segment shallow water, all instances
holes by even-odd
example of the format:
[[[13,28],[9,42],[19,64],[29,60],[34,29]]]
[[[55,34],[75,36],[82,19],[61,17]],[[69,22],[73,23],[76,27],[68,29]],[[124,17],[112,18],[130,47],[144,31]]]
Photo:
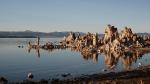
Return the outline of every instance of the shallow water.
[[[14,81],[19,80],[23,80],[27,78],[27,74],[30,72],[34,74],[34,79],[39,79],[64,78],[60,75],[66,73],[70,73],[73,77],[75,76],[79,76],[84,74],[103,73],[114,71],[116,72],[131,69],[138,67],[139,62],[143,64],[141,65],[149,65],[150,63],[150,54],[141,54],[141,56],[133,56],[132,58],[128,58],[132,55],[134,55],[138,53],[131,54],[127,54],[127,56],[120,56],[120,57],[116,59],[113,54],[94,54],[90,56],[82,56],[80,52],[74,51],[70,49],[58,49],[50,51],[42,50],[41,48],[39,51],[32,49],[29,53],[29,51],[26,45],[28,41],[32,41],[33,42],[37,40],[34,38],[0,38],[0,76],[6,77],[9,80]],[[49,41],[53,42],[61,40],[61,38],[41,38],[41,45],[45,42]],[[25,47],[21,48],[18,48],[18,45],[22,45]],[[103,71],[105,70],[106,72]]]

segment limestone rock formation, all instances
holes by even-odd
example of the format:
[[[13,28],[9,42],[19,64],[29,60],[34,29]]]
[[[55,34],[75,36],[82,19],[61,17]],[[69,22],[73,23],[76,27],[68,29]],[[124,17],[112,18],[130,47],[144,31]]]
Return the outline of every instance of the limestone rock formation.
[[[144,47],[144,42],[142,38],[136,34],[132,32],[131,28],[126,27],[119,33],[118,34],[117,28],[113,27],[115,26],[107,25],[107,28],[106,26],[103,42],[104,42],[105,50],[109,51],[108,50],[116,51],[125,49],[129,49],[135,47]],[[144,40],[147,40],[146,36]]]
[[[134,36],[133,35],[131,28],[126,27],[121,31],[120,35],[120,39],[126,38],[130,38]]]
[[[72,44],[76,38],[75,34],[71,32],[72,33],[68,33],[70,34],[65,38],[66,43],[68,44]]]
[[[115,29],[115,27],[110,25],[109,23],[105,29],[104,36],[104,44],[109,43],[107,42],[112,42],[114,39],[118,37],[118,31],[116,27]]]

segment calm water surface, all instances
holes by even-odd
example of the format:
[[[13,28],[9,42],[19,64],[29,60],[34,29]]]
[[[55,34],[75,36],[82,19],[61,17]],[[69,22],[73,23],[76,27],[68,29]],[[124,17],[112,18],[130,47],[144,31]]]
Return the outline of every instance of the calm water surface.
[[[15,81],[18,80],[23,80],[27,78],[27,74],[30,72],[34,74],[34,79],[39,79],[64,78],[60,75],[66,73],[71,73],[72,76],[79,76],[83,74],[103,73],[105,68],[108,72],[115,71],[115,72],[119,71],[123,71],[128,69],[132,69],[138,67],[138,63],[142,63],[144,65],[149,65],[150,63],[150,54],[144,54],[141,56],[133,57],[132,59],[128,59],[128,57],[124,57],[116,59],[113,57],[107,57],[107,55],[101,54],[94,54],[89,57],[82,56],[80,52],[74,51],[70,49],[58,49],[50,51],[48,51],[40,49],[39,52],[37,50],[33,50],[29,51],[26,45],[28,41],[33,41],[33,42],[37,39],[33,38],[0,38],[0,76],[4,76],[5,77],[9,80]],[[60,38],[41,38],[41,44],[48,41],[54,42],[60,40]],[[22,45],[25,47],[21,48],[18,48],[18,45]],[[115,68],[109,68],[113,66]]]

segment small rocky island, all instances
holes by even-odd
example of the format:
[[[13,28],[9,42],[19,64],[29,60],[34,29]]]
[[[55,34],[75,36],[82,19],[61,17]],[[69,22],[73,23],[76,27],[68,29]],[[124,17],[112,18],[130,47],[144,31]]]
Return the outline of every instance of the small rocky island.
[[[36,44],[32,44],[31,42],[28,43],[28,47],[31,48],[37,49],[41,48],[46,50],[51,49],[68,48],[72,48],[81,52],[82,53],[92,53],[96,52],[100,53],[104,52],[115,51],[132,50],[136,49],[143,50],[149,50],[150,46],[150,36],[148,35],[140,35],[142,36],[135,34],[137,33],[133,33],[131,28],[125,27],[122,31],[121,29],[120,33],[116,27],[109,24],[108,24],[105,29],[104,34],[101,36],[100,36],[96,33],[92,33],[88,32],[87,34],[81,35],[79,34],[81,33],[76,34],[72,32],[69,33],[68,36],[65,36],[62,41],[61,41],[57,44],[51,43],[53,42],[48,42],[43,45],[40,45],[40,37],[37,37],[37,42]]]

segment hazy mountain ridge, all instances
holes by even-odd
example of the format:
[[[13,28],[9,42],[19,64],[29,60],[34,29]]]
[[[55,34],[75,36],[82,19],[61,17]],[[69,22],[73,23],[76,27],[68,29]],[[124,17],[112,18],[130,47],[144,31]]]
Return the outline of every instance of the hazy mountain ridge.
[[[50,33],[42,32],[35,32],[28,30],[26,31],[0,31],[0,38],[36,38],[37,36],[44,37],[63,37],[67,35],[68,35],[68,33],[72,32],[70,31],[56,32],[48,32]],[[146,35],[150,35],[150,33],[136,33],[136,34],[141,36]],[[82,35],[86,33],[81,32],[74,32],[75,34],[80,33]],[[99,36],[103,36],[103,34],[99,34]]]
[[[37,36],[44,37],[63,37],[67,35],[69,35],[67,34],[71,31],[57,32],[51,32],[47,33],[43,32],[39,32],[27,31],[20,31],[16,32],[12,31],[13,32],[9,31],[0,31],[0,38],[36,38]],[[83,32],[73,32],[76,33],[85,34]]]

